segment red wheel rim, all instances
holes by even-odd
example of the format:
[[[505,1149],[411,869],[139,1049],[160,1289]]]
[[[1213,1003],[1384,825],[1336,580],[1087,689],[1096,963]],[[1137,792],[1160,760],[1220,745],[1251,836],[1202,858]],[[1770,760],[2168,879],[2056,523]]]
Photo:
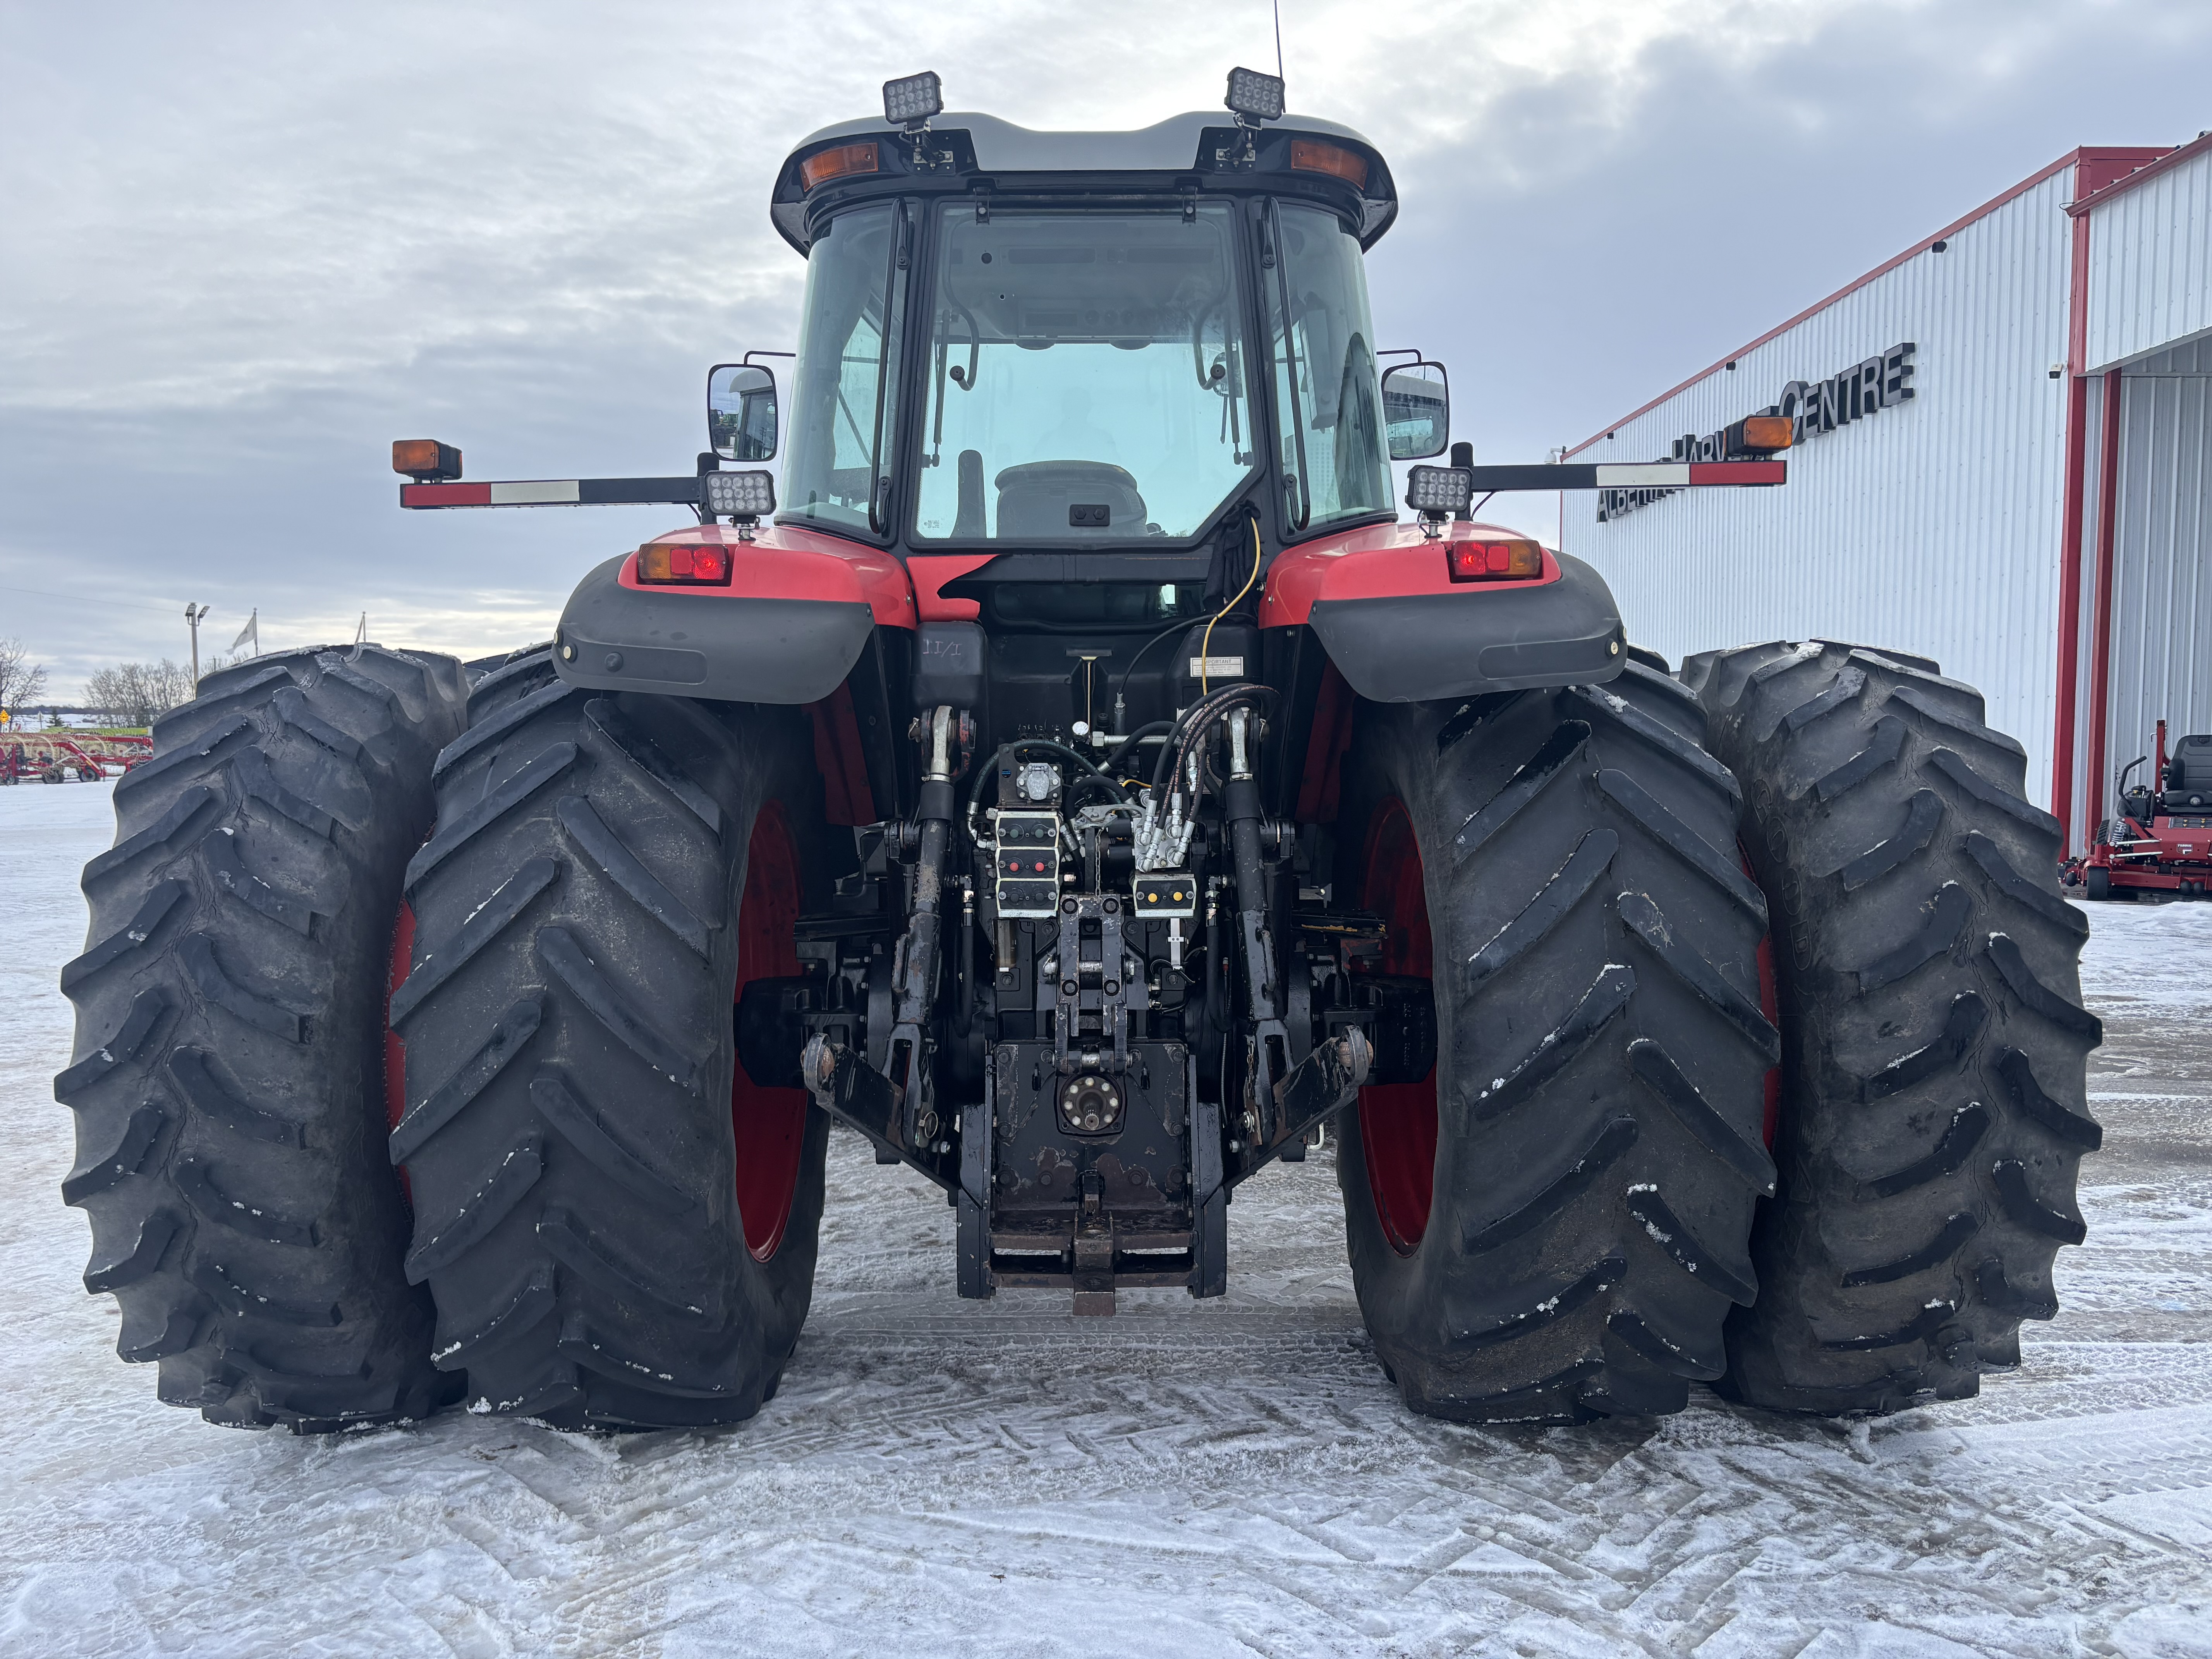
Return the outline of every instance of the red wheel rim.
[[[390,1023],[390,1002],[410,972],[416,921],[410,905],[403,900],[395,919],[388,968],[385,1013],[386,1103],[388,1131],[396,1129],[405,1111],[404,1046]]]
[[[733,1061],[731,1109],[735,1147],[737,1197],[747,1249],[757,1260],[769,1261],[780,1247],[791,1212],[805,1136],[808,1097],[804,1089],[763,1087],[752,1082],[741,1062]],[[765,803],[757,817],[749,848],[746,879],[738,912],[738,959],[732,1006],[756,978],[792,976],[799,971],[794,927],[799,911],[799,871],[795,848],[780,803]]]
[[[1360,1091],[1359,1118],[1368,1179],[1382,1227],[1393,1249],[1402,1256],[1413,1255],[1425,1234],[1432,1201],[1438,1127],[1436,1075],[1434,1067],[1418,1083],[1370,1085]],[[1382,973],[1432,979],[1432,950],[1422,863],[1413,825],[1402,803],[1395,798],[1382,804],[1369,834],[1363,866],[1362,891],[1367,906],[1380,915],[1387,928],[1377,969]]]

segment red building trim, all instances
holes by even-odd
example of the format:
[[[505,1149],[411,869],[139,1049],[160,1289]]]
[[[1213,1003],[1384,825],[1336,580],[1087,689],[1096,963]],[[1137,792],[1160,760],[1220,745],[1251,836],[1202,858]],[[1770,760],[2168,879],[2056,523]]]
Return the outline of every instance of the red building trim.
[[[1572,456],[1715,374],[1724,370],[1727,364],[1786,332],[1932,246],[1936,240],[1948,239],[2093,152],[2076,149],[1957,220],[1774,327],[1617,421],[1601,432],[1564,452]]]
[[[2076,750],[2081,629],[2081,605],[2087,459],[2087,342],[2091,222],[2085,214],[2070,218],[2067,367],[2069,382],[2066,438],[2051,809],[2063,825],[2067,852],[2074,851],[2074,768]],[[2084,778],[2091,798],[2084,804],[2093,822],[2101,809],[2105,710],[2109,669],[2109,548],[2100,534],[2114,506],[2111,490],[2117,485],[2117,395],[2109,390],[2106,399],[2104,446],[2106,490],[2100,498],[2100,586],[2093,626],[2089,774]],[[2077,149],[2074,197],[2077,205],[2116,184],[2131,181],[2172,151],[2170,148]]]
[[[2116,368],[2104,376],[2100,502],[2094,599],[2092,678],[2088,763],[2086,778],[2091,825],[2106,811],[2105,797],[2112,630],[2116,555],[2117,501],[2119,474],[2122,375]]]
[[[2068,399],[2063,453],[2065,456],[2058,624],[2057,629],[2057,685],[2052,760],[2051,811],[2061,824],[2066,853],[2074,851],[2073,787],[2081,641],[2081,599],[2086,454],[2087,381],[2081,373],[2086,336],[2086,307],[2089,251],[2087,221],[2072,220],[2067,338]],[[2077,195],[2083,193],[2077,172]]]
[[[2212,132],[2206,132],[2190,143],[2157,154],[2157,159],[2143,162],[2106,181],[2091,185],[2087,192],[2067,206],[2066,212],[2080,217],[2093,208],[2204,153],[2212,149]],[[2144,153],[2133,151],[2100,151],[2100,155],[2122,156]]]
[[[2130,187],[2152,173],[2204,148],[2209,140],[2201,139],[2177,151],[2170,147],[2077,148],[1966,215],[1671,388],[1563,453],[1571,457],[1724,368],[1931,247],[1935,241],[1949,238],[2069,167],[2076,167],[2076,202],[2067,209],[2070,212],[2085,204],[2087,198],[2124,179]]]

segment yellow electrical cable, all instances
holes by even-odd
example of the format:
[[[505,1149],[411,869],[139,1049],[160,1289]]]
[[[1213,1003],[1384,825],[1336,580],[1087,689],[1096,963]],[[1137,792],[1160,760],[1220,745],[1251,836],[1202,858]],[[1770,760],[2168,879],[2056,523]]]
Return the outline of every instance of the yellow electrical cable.
[[[1214,625],[1240,603],[1251,588],[1257,576],[1261,556],[1261,547],[1256,517],[1250,521],[1254,546],[1253,562],[1246,583],[1235,597],[1209,620],[1201,641],[1200,665],[1201,698],[1208,693],[1208,671],[1210,667],[1210,639]]]

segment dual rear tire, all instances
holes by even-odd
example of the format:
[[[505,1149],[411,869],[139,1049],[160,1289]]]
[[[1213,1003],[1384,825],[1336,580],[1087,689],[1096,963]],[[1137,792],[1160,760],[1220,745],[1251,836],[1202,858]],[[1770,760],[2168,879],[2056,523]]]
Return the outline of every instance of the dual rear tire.
[[[2017,1364],[2019,1322],[2054,1315],[2053,1254],[2084,1232],[2074,1197],[2079,1158],[2101,1138],[2085,1106],[2086,1057],[2100,1032],[2081,1003],[2076,962],[2087,927],[2057,885],[2057,823],[2026,800],[2021,748],[1984,724],[1980,696],[1920,660],[1820,642],[1759,646],[1692,659],[1679,684],[1639,659],[1607,687],[1504,695],[1453,706],[1364,705],[1347,766],[1337,874],[1346,894],[1386,921],[1383,972],[1431,981],[1437,1058],[1428,1079],[1369,1086],[1342,1129],[1339,1166],[1356,1288],[1379,1358],[1413,1409],[1446,1417],[1550,1422],[1680,1408],[1693,1380],[1752,1405],[1810,1412],[1883,1411],[1976,1393],[1982,1366]]]
[[[406,1092],[390,1146],[412,1182],[416,1221],[405,1275],[434,1294],[437,1366],[466,1374],[471,1410],[524,1413],[563,1426],[647,1428],[737,1422],[772,1397],[811,1301],[828,1126],[801,1089],[756,1084],[736,1058],[734,1007],[747,982],[796,972],[793,924],[824,887],[820,793],[802,711],[574,691],[557,680],[544,651],[497,670],[475,688],[469,732],[439,757],[438,830],[409,866],[412,963],[392,1000],[392,1026],[405,1048]]]
[[[1349,757],[1338,846],[1352,900],[1385,919],[1385,971],[1432,981],[1437,1022],[1436,1069],[1423,1081],[1370,1086],[1341,1134],[1339,1164],[1355,1285],[1378,1356],[1413,1409],[1452,1418],[1549,1423],[1679,1410],[1692,1382],[1723,1375],[1726,1316],[1758,1291],[1746,1247],[1755,1201],[1774,1176],[1763,1141],[1764,1080],[1780,1048],[1762,1006],[1758,959],[1766,905],[1735,855],[1739,791],[1703,745],[1704,718],[1690,692],[1644,663],[1633,662],[1608,686],[1486,696],[1462,705],[1363,705]]]
[[[2060,824],[2026,799],[2024,750],[1984,723],[1983,698],[1925,660],[1817,641],[1761,645],[1691,659],[1682,672],[1709,711],[1714,749],[1747,784],[1744,847],[1772,902],[1773,953],[1784,1044],[1777,1200],[1763,1208],[1750,1247],[1763,1294],[1730,1320],[1725,1393],[1759,1406],[1818,1412],[1886,1410],[1978,1393],[1981,1367],[2018,1363],[2020,1322],[2054,1316],[2053,1256],[2085,1234],[2075,1199],[2079,1159],[2102,1139],[2086,1107],[2086,1059],[2102,1031],[2081,1005],[2077,961],[2089,926],[2059,889]]]
[[[62,969],[62,988],[76,1008],[76,1053],[54,1089],[76,1114],[78,1156],[62,1191],[92,1222],[86,1289],[118,1298],[123,1359],[158,1364],[160,1397],[223,1424],[320,1431],[427,1415],[457,1395],[460,1382],[431,1365],[431,1299],[401,1273],[409,1224],[406,1200],[385,1154],[383,975],[406,861],[430,828],[429,775],[436,755],[463,727],[463,673],[453,658],[361,647],[278,653],[208,675],[197,698],[155,723],[155,755],[116,783],[117,841],[82,877],[91,917],[87,951]]]
[[[63,974],[79,1014],[78,1051],[56,1091],[77,1110],[80,1156],[64,1193],[94,1218],[88,1288],[118,1294],[125,1358],[160,1362],[161,1396],[225,1422],[322,1429],[426,1414],[454,1397],[574,1426],[660,1427],[738,1421],[773,1395],[811,1299],[828,1123],[799,1090],[745,1074],[732,1012],[747,984],[795,972],[793,922],[829,892],[821,784],[800,711],[571,691],[541,650],[495,670],[462,707],[458,664],[367,648],[270,658],[211,677],[118,787],[118,845],[87,868],[90,948]],[[2100,1030],[2079,1001],[2080,915],[2057,895],[2056,823],[2025,801],[2020,746],[1985,726],[1979,697],[1920,661],[1814,641],[1694,658],[1679,684],[1638,659],[1610,685],[1359,710],[1339,827],[1340,897],[1386,918],[1385,973],[1431,981],[1437,1035],[1432,1072],[1362,1091],[1339,1158],[1355,1286],[1379,1357],[1413,1409],[1452,1418],[1549,1422],[1679,1409],[1696,1380],[1762,1407],[1878,1411],[1975,1391],[1981,1366],[2016,1362],[2019,1321],[2052,1314],[2051,1257],[2082,1233],[2073,1196],[2079,1157],[2100,1138],[2085,1108],[2085,1059]]]

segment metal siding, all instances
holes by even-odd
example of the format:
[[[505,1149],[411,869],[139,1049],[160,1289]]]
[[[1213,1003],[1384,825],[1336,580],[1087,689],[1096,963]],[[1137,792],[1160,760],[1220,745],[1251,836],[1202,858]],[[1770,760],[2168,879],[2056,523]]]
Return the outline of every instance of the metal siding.
[[[1579,492],[1564,504],[1562,545],[1601,569],[1620,600],[1631,637],[1668,654],[1780,637],[1832,636],[1925,654],[1985,692],[1990,721],[2027,744],[2030,793],[2046,805],[2051,775],[2068,384],[2047,374],[2066,354],[2071,169],[2065,169],[1952,234],[1947,252],[1919,254],[1738,358],[1735,372],[1715,372],[1579,453],[1577,460],[1636,460],[1665,455],[1674,436],[1710,432],[1774,402],[1788,380],[1824,379],[1902,340],[1917,343],[1915,397],[1790,451],[1790,482],[1780,489],[1708,489],[1668,497],[1607,525],[1595,523],[1595,497]]]
[[[2123,371],[2111,685],[2106,750],[2112,774],[2150,747],[2155,720],[2166,718],[2173,733],[2212,732],[2212,337],[2144,359]],[[2109,780],[2100,801],[2100,812],[2111,811]]]
[[[2113,366],[2212,329],[2212,151],[2206,151],[2088,210],[2090,250],[2087,361],[2094,367]]]

